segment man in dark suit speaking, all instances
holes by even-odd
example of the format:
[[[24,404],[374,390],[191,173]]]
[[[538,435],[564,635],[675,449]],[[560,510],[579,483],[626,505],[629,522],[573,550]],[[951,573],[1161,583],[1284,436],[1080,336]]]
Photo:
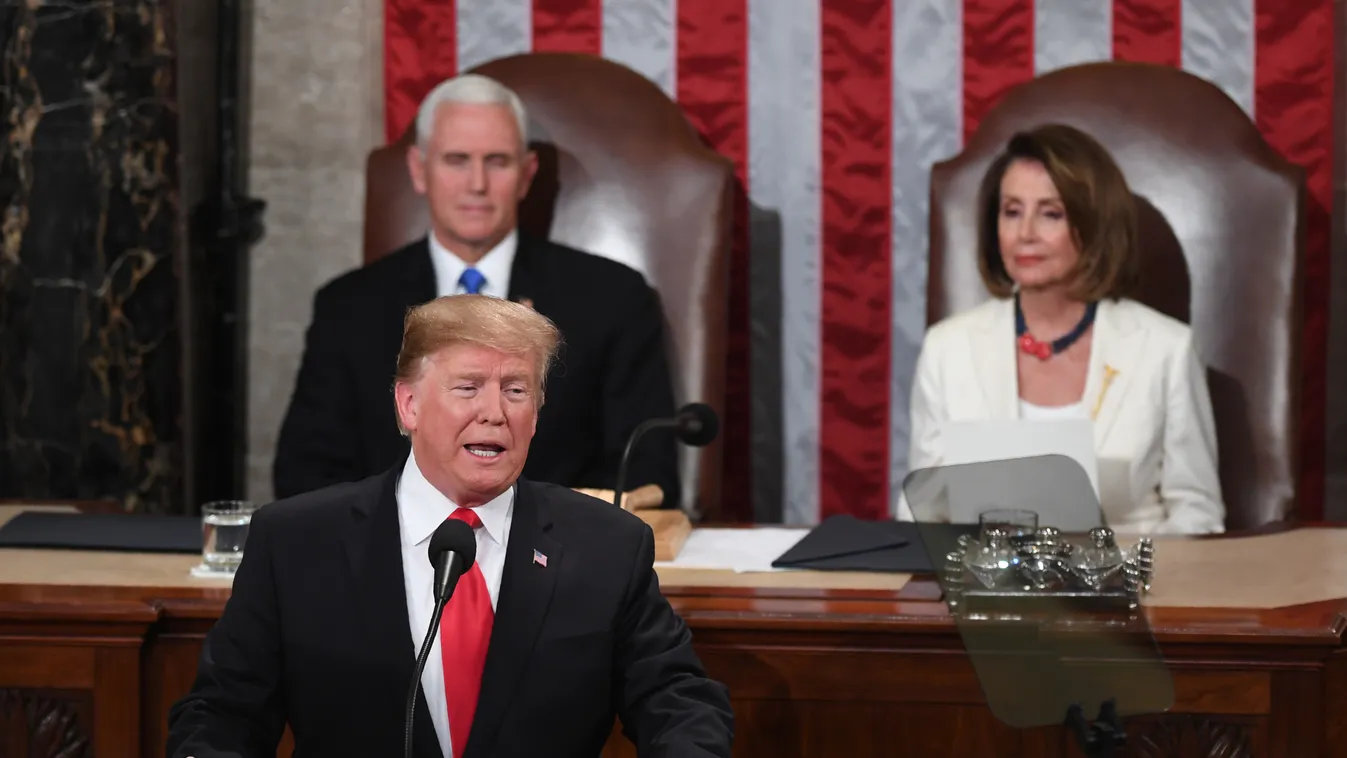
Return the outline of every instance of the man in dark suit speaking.
[[[529,303],[559,326],[566,340],[555,371],[548,379],[550,401],[539,417],[539,429],[525,473],[531,479],[575,487],[613,489],[622,452],[633,429],[644,420],[674,415],[674,398],[665,350],[663,314],[656,295],[638,272],[620,263],[529,236],[518,229],[518,206],[527,193],[538,167],[536,154],[528,148],[527,115],[514,92],[486,77],[468,74],[440,84],[423,102],[416,122],[417,144],[407,152],[412,184],[426,198],[433,229],[424,239],[331,281],[317,293],[295,388],[279,436],[273,470],[274,494],[281,498],[340,482],[358,480],[388,468],[408,452],[391,412],[390,380],[407,310],[436,297],[461,293],[478,293]],[[656,483],[664,490],[666,504],[678,503],[677,443],[670,430],[658,429],[643,437],[632,453],[627,488]]]
[[[415,719],[414,754],[425,757],[598,756],[617,716],[642,756],[730,756],[734,721],[725,687],[706,677],[687,628],[658,589],[651,529],[635,515],[572,490],[521,478],[544,398],[544,378],[559,336],[554,324],[525,306],[496,298],[464,295],[436,299],[410,312],[397,365],[395,412],[412,443],[408,459],[383,474],[276,502],[257,511],[227,607],[205,642],[193,690],[170,711],[169,758],[271,757],[288,722],[296,740],[296,756],[395,756],[402,747],[406,695],[434,605],[429,537],[447,517],[463,520],[475,529],[478,559],[456,584],[424,671]]]

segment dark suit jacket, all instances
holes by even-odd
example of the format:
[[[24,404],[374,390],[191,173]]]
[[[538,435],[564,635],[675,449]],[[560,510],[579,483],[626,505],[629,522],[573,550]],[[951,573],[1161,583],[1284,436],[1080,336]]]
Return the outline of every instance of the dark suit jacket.
[[[620,263],[521,234],[512,270],[509,297],[517,301],[527,299],[562,330],[564,344],[547,381],[544,403],[523,476],[569,487],[613,488],[621,455],[632,430],[645,419],[672,416],[675,409],[664,339],[664,319],[657,297],[638,272]],[[437,296],[428,243],[424,239],[375,262],[338,277],[318,291],[294,392],[280,431],[272,478],[277,499],[338,483],[361,480],[405,460],[410,445],[397,429],[392,386],[407,311]],[[654,482],[664,489],[666,506],[679,503],[677,444],[671,431],[655,430],[642,437],[632,455],[626,490]]]
[[[401,468],[357,483],[340,485],[265,506],[254,516],[244,557],[223,615],[207,637],[193,690],[170,709],[167,756],[206,758],[273,756],[287,722],[296,738],[296,756],[401,756],[406,699],[415,661],[405,597],[395,485]],[[599,756],[617,715],[642,756],[729,756],[734,721],[725,687],[706,678],[686,627],[661,594],[653,568],[653,537],[648,525],[630,513],[563,487],[519,480],[493,631],[476,712],[466,749],[467,758]],[[414,755],[432,758],[441,754],[423,694],[418,694]],[[548,557],[545,568],[532,560],[535,548]]]

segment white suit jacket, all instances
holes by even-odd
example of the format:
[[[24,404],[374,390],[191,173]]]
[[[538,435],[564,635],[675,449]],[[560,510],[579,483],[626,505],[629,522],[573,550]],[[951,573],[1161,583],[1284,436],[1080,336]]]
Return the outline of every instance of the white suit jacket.
[[[1168,533],[1194,534],[1224,532],[1224,510],[1218,477],[1215,428],[1205,371],[1195,352],[1190,327],[1137,302],[1126,300],[1100,302],[1096,315],[1082,409],[1093,417],[1095,449],[1099,466],[1125,467],[1129,496],[1112,503],[1106,490],[1101,505],[1108,524],[1116,531],[1135,534]],[[911,399],[910,471],[942,465],[941,422],[1020,418],[1012,299],[990,301],[940,322],[928,330],[919,356]],[[900,498],[898,519],[913,520],[905,498]]]

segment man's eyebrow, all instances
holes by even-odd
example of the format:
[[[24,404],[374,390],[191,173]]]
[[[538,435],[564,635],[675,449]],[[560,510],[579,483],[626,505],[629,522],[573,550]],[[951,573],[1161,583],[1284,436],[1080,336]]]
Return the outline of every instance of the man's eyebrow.
[[[448,375],[448,382],[455,383],[466,381],[471,382],[481,382],[487,377],[487,373],[472,371],[462,371]]]
[[[448,149],[441,152],[440,155],[447,158],[469,158],[472,154],[468,151],[453,149]],[[489,158],[501,158],[514,159],[517,157],[514,153],[507,151],[493,151],[485,154],[484,157]]]

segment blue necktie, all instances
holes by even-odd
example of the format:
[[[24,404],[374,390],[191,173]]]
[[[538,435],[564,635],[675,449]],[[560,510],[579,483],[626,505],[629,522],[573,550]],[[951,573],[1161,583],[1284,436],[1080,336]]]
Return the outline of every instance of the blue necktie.
[[[463,287],[468,294],[478,294],[485,281],[485,277],[479,271],[474,268],[466,268],[459,279],[459,284]]]

